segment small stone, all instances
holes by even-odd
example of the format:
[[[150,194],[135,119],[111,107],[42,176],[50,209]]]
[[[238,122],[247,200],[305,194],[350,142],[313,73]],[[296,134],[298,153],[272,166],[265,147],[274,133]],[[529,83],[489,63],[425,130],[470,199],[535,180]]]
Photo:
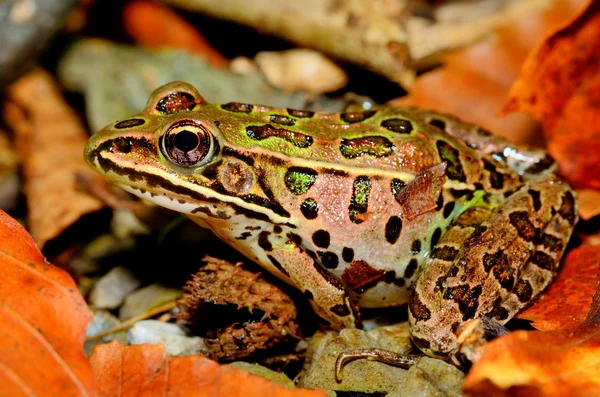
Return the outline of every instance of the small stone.
[[[201,354],[207,351],[203,338],[197,336],[193,337],[187,336],[184,328],[172,323],[167,323],[155,320],[146,320],[137,322],[127,333],[127,339],[130,344],[142,344],[146,343],[155,344],[161,343],[164,344],[166,351],[169,355],[181,356]]]
[[[404,322],[400,323],[376,328],[368,331],[368,334],[374,338],[384,350],[388,350],[402,354],[410,354],[413,349],[413,345],[410,338],[411,336],[408,322]]]
[[[327,335],[318,337],[317,346],[309,356],[311,361],[307,369],[307,374],[300,382],[299,386],[314,389],[318,388],[337,391],[350,391],[366,393],[387,392],[394,390],[399,381],[407,374],[406,370],[381,363],[364,359],[351,361],[342,370],[343,380],[338,383],[335,379],[335,362],[340,353],[353,349],[383,348],[378,342],[364,331],[355,329],[343,329],[338,336],[333,338]]]
[[[113,268],[96,282],[90,293],[89,300],[91,306],[98,309],[113,309],[119,307],[130,293],[140,286],[140,281],[134,275],[134,274],[124,267],[119,266]]]
[[[91,337],[121,324],[121,321],[115,316],[109,312],[104,310],[98,310],[94,312],[92,320],[88,325],[86,331],[86,339]],[[85,354],[89,356],[93,347],[98,344],[105,343],[114,340],[118,340],[126,344],[127,338],[125,331],[121,331],[100,338],[85,342],[84,347]]]
[[[146,312],[151,309],[176,299],[182,294],[182,290],[168,288],[156,283],[137,290],[132,293],[126,298],[124,303],[119,312],[119,318],[121,322]]]
[[[460,370],[444,361],[427,357],[422,357],[418,363],[410,368],[406,376],[400,380],[395,390],[387,395],[389,397],[463,397],[462,390],[464,375]]]

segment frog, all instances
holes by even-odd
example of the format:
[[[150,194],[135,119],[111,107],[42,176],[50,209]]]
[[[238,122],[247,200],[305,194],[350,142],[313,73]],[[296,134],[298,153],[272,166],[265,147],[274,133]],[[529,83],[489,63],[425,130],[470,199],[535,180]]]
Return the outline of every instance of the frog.
[[[154,90],[141,114],[112,123],[91,136],[83,153],[89,166],[115,185],[150,202],[181,213],[272,274],[301,291],[325,326],[336,330],[361,327],[360,309],[407,305],[411,339],[422,352],[433,357],[447,357],[457,352],[457,330],[480,318],[501,326],[540,295],[557,274],[562,256],[578,218],[576,194],[558,175],[556,162],[543,150],[510,143],[478,126],[447,115],[419,108],[383,106],[372,110],[326,113],[234,102],[215,104],[206,101],[195,87],[178,80]]]

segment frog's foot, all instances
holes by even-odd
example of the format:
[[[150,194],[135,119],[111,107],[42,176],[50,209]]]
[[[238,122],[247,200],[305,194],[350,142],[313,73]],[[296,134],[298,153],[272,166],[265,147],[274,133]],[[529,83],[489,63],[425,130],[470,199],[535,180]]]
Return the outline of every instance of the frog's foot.
[[[337,382],[341,382],[343,368],[348,362],[359,359],[364,359],[381,362],[387,364],[406,368],[416,364],[421,355],[409,355],[397,353],[392,351],[374,348],[370,348],[368,349],[352,349],[340,354],[336,359],[335,368],[335,377]]]

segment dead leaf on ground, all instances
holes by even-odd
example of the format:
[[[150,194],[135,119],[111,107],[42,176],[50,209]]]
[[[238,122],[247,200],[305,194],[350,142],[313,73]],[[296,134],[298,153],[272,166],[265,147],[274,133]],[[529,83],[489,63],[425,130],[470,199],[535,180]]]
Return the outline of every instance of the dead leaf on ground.
[[[598,284],[600,280],[600,246],[582,246],[569,252],[565,258],[557,277],[553,282],[540,300],[517,316],[519,318],[533,321],[533,325],[537,330],[548,331],[572,328],[582,323],[585,319],[588,312]]]
[[[562,174],[575,186],[600,189],[600,110],[600,29],[600,2],[593,0],[585,10],[566,26],[558,30],[549,37],[529,55],[523,67],[520,78],[512,88],[510,101],[506,104],[505,111],[517,110],[527,112],[542,123],[545,135],[550,139],[548,146],[550,154],[557,160]]]
[[[227,365],[220,365],[202,356],[175,357],[166,355],[164,345],[133,345],[125,347],[121,342],[114,341],[107,344],[99,345],[94,348],[90,360],[98,387],[99,395],[106,397],[116,396],[125,397],[142,395],[167,397],[172,396],[226,396],[230,397],[243,396],[301,397],[324,397],[325,393],[321,391],[302,389],[288,389],[276,383]]]
[[[226,68],[229,62],[226,58],[213,48],[198,30],[172,9],[154,1],[139,0],[129,2],[125,5],[123,13],[123,23],[126,30],[136,42],[148,48],[163,48],[167,47],[185,50],[203,56],[214,68]]]
[[[583,220],[588,220],[600,214],[600,191],[591,189],[578,189],[576,193],[577,193],[577,198],[580,218]]]
[[[3,395],[34,395],[41,396],[54,395],[60,389],[60,396],[81,396],[94,395],[94,383],[90,365],[83,353],[83,344],[87,324],[91,319],[92,315],[72,279],[66,272],[47,263],[30,236],[20,224],[0,210],[0,306],[0,389]]]
[[[9,106],[4,118],[16,134],[17,148],[23,160],[24,189],[28,204],[28,226],[35,241],[41,248],[49,240],[53,239],[83,215],[97,210],[103,207],[103,202],[79,189],[76,182],[76,174],[84,175],[91,180],[97,180],[99,184],[105,183],[95,173],[88,168],[83,159],[83,150],[87,137],[86,131],[73,111],[64,101],[52,77],[46,71],[38,70],[28,74],[8,88],[8,97],[14,106]]]
[[[540,397],[593,396],[600,395],[600,284],[596,290],[593,302],[585,322],[578,327],[549,332],[535,331],[516,331],[493,341],[485,346],[482,357],[472,368],[466,378],[463,391],[480,396],[536,396]]]
[[[452,114],[481,126],[516,143],[539,144],[540,140],[537,124],[532,118],[524,114],[513,114],[497,118],[498,111],[502,108],[514,79],[518,76],[519,70],[528,52],[543,36],[573,15],[585,4],[585,0],[558,0],[547,12],[536,15],[527,15],[499,29],[492,37],[458,51],[451,52],[442,59],[443,66],[417,78],[410,90],[410,94],[392,102],[394,104],[417,106]]]

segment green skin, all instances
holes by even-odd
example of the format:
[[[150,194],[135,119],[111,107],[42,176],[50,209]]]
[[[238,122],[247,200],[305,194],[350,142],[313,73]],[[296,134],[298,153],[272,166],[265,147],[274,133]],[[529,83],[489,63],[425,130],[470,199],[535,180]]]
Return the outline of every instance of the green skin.
[[[90,166],[110,181],[139,196],[186,215],[261,266],[303,291],[324,323],[336,329],[360,325],[357,307],[379,307],[409,303],[409,318],[414,342],[427,354],[444,357],[457,351],[456,330],[470,321],[484,317],[503,324],[539,294],[555,276],[561,256],[577,219],[576,201],[570,187],[555,176],[555,166],[545,152],[517,147],[455,118],[417,109],[388,108],[364,113],[324,114],[235,103],[223,105],[206,103],[192,86],[178,81],[155,90],[142,114],[109,126],[90,137],[84,156]]]

